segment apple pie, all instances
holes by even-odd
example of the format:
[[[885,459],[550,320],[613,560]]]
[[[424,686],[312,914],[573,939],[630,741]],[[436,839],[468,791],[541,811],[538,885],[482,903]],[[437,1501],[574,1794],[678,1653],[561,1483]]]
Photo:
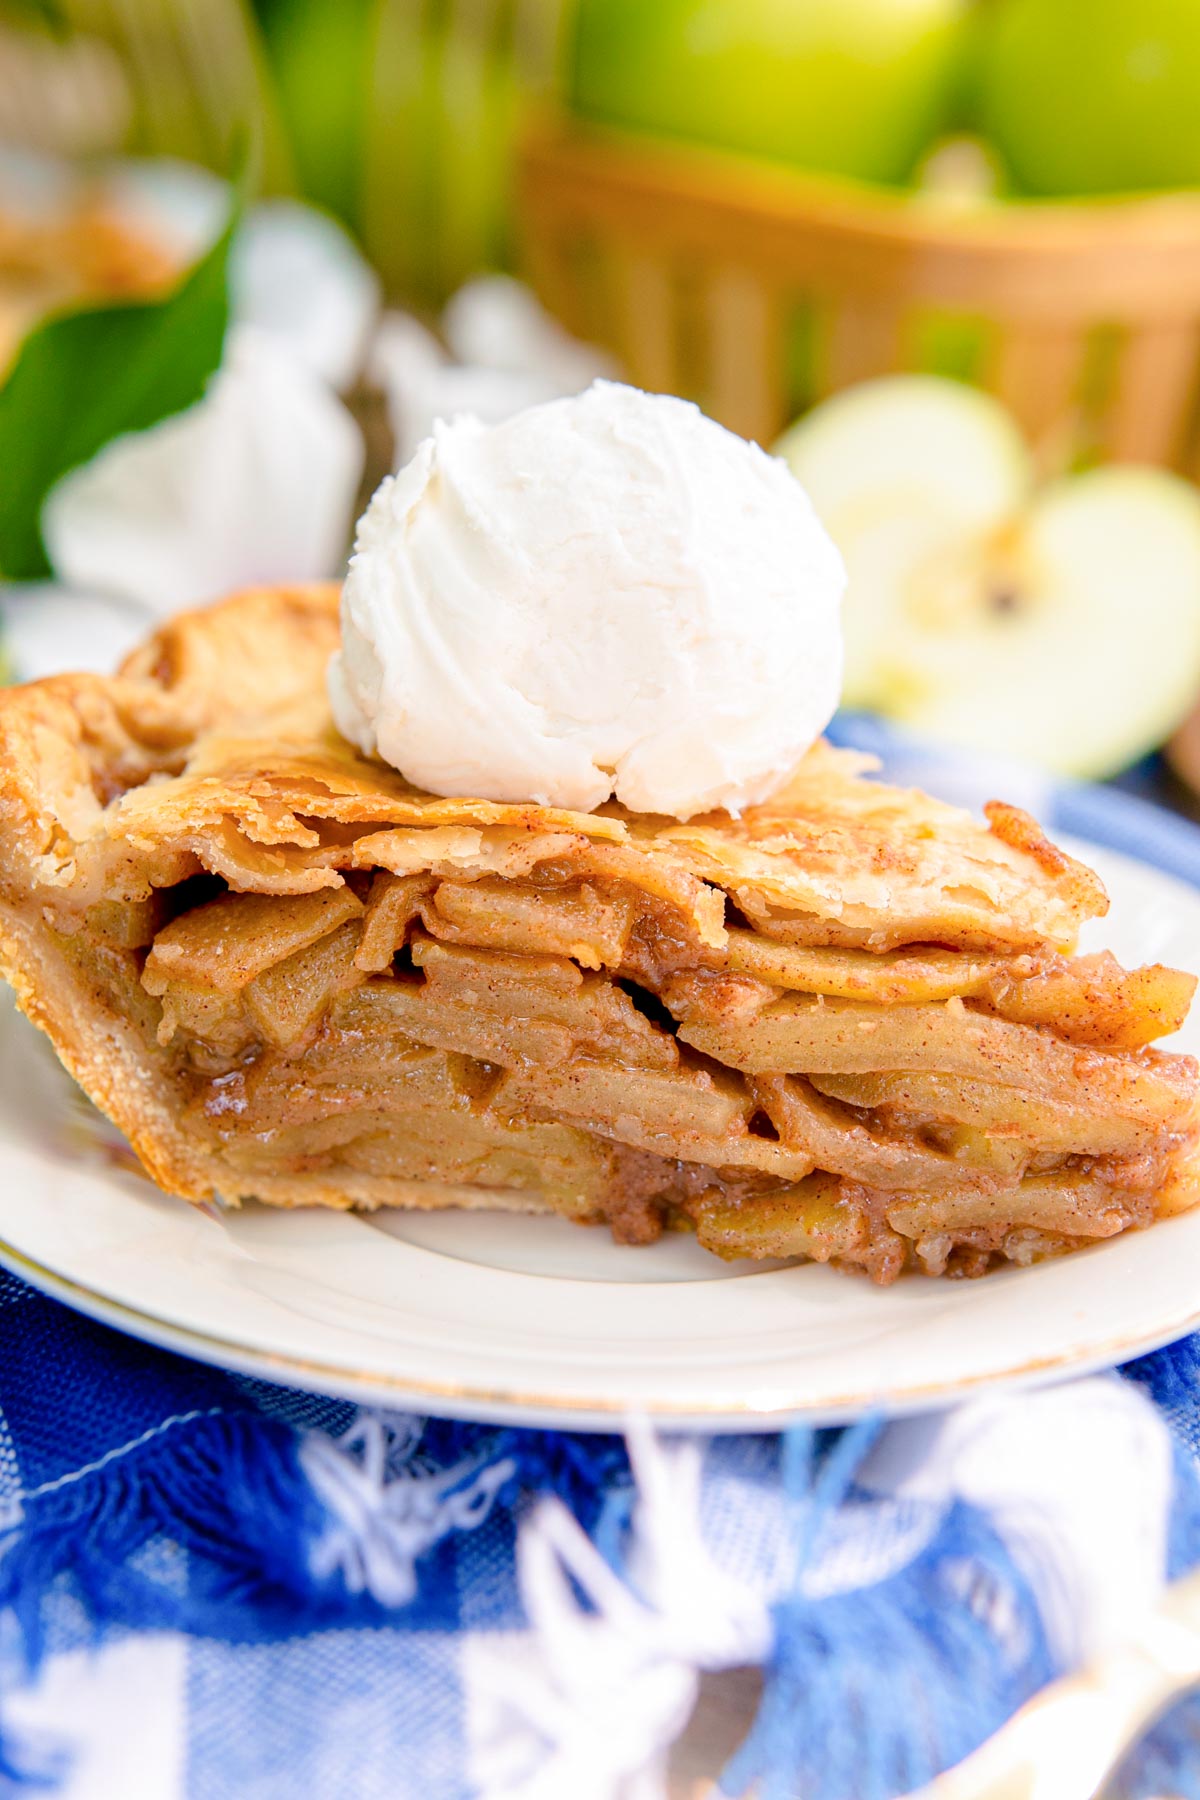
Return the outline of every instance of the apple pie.
[[[639,1244],[681,1227],[722,1257],[811,1257],[891,1281],[906,1269],[960,1276],[1069,1251],[1190,1206],[1197,1199],[1197,1064],[1151,1046],[1182,1023],[1196,982],[1164,966],[1125,972],[1110,955],[1073,955],[1078,928],[1108,906],[1099,878],[1050,843],[1027,815],[996,802],[982,825],[961,810],[869,778],[870,759],[818,743],[769,805],[680,823],[607,805],[592,814],[423,794],[337,737],[325,701],[325,671],[339,631],[335,590],[257,590],[168,623],[110,679],[74,674],[0,696],[0,952],[21,1004],[164,1189],[197,1201],[551,1211]]]
[[[144,230],[122,218],[100,198],[85,194],[75,205],[38,214],[6,208],[0,195],[0,373],[9,363],[22,337],[47,314],[69,306],[150,297],[166,289],[179,272],[179,259]]]

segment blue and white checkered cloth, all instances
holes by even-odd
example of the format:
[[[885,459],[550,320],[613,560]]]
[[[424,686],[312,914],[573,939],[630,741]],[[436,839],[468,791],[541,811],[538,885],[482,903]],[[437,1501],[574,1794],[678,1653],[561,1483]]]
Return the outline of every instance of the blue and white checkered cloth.
[[[702,1672],[757,1664],[765,1677],[758,1718],[724,1774],[722,1792],[786,1800],[880,1800],[915,1789],[970,1751],[1048,1680],[1127,1635],[1172,1577],[1200,1564],[1200,1339],[1191,1339],[1122,1370],[1024,1396],[982,1399],[936,1418],[762,1437],[658,1440],[633,1423],[627,1438],[483,1427],[375,1413],[226,1375],[120,1337],[0,1273],[0,1795],[46,1792],[78,1800],[276,1800],[653,1800],[666,1792],[666,1751],[691,1714]],[[1200,884],[1200,830],[1122,794],[1031,783],[1015,794],[1011,770],[1000,785],[1055,826],[1131,852]],[[1131,1760],[1117,1790],[1123,1797],[1200,1793],[1200,1705],[1183,1704]],[[973,772],[887,740],[891,772],[936,787],[970,788]],[[840,732],[863,744],[877,728],[851,719]]]

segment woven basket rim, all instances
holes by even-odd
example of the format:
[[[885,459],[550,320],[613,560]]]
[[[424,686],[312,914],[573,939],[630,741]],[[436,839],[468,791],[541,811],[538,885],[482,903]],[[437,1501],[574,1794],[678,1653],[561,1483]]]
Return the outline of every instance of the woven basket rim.
[[[998,196],[965,202],[799,169],[728,151],[595,123],[557,108],[542,107],[527,119],[518,150],[523,171],[555,161],[577,178],[600,177],[649,193],[675,194],[773,218],[777,224],[790,214],[797,225],[819,223],[868,237],[950,249],[971,246],[1028,255],[1093,254],[1102,247],[1191,250],[1200,242],[1200,188],[1058,199]]]

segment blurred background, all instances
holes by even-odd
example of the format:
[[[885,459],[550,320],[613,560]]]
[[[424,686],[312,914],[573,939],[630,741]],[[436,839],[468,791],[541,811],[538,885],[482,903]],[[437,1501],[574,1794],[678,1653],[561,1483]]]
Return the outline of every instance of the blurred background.
[[[0,598],[11,674],[114,658],[154,614],[246,582],[336,575],[365,496],[441,417],[472,410],[489,420],[608,375],[692,398],[728,426],[789,458],[848,563],[846,704],[913,734],[1059,776],[1118,779],[1193,807],[1200,773],[1200,55],[1200,0],[256,0],[0,0]]]

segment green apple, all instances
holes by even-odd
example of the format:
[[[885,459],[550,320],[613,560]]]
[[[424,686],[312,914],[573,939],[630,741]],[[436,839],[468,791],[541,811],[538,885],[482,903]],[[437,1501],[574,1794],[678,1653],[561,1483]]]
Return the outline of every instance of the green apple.
[[[1027,449],[1006,409],[985,393],[933,376],[895,376],[864,384],[823,403],[789,432],[777,447],[807,490],[847,562],[845,702],[881,711],[923,734],[983,751],[1008,753],[1070,776],[1103,777],[1127,765],[1170,735],[1200,691],[1200,493],[1179,477],[1152,468],[1113,465],[1038,485]]]
[[[1200,9],[1195,0],[993,0],[983,13],[981,47],[975,62],[978,124],[992,137],[1019,187],[1034,195],[1081,195],[1200,186]]]
[[[376,0],[370,82],[361,100],[366,117],[362,215],[364,243],[390,287],[427,307],[441,302],[463,281],[482,270],[506,266],[510,256],[514,158],[521,123],[532,98],[544,98],[556,21],[572,0],[471,0],[471,4],[417,4],[415,0]]]
[[[258,10],[279,103],[286,124],[303,192],[342,218],[356,224],[363,141],[364,96],[370,64],[370,22],[375,0],[259,0]]]
[[[923,149],[945,127],[953,110],[968,31],[969,0],[578,0],[572,90],[573,106],[588,118],[873,181],[898,182],[906,179]]]
[[[512,150],[521,109],[522,91],[515,44],[499,45],[484,32],[450,29],[442,47],[440,78],[441,105],[437,143],[437,207],[440,292],[451,293],[482,268],[494,269],[507,264],[512,176]]]

